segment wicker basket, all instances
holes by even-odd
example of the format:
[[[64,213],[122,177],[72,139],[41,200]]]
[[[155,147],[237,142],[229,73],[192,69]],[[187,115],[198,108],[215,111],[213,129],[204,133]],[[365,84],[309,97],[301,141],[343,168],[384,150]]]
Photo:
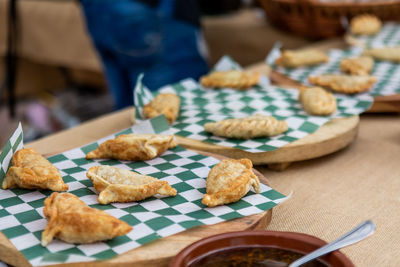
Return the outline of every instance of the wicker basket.
[[[368,13],[369,14],[374,14],[384,21],[400,21],[400,0],[390,1],[386,0],[369,2],[323,2],[316,0],[258,0],[261,6],[265,11],[268,19],[270,23],[284,30],[312,39],[320,39],[338,36],[342,35],[346,31],[341,22],[342,17],[350,19],[356,15]]]

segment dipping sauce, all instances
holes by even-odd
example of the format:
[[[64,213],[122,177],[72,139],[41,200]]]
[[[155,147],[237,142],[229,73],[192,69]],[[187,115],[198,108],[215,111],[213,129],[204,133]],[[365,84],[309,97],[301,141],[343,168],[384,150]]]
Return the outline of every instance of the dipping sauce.
[[[188,267],[239,267],[262,266],[266,267],[268,265],[261,263],[266,259],[289,264],[305,255],[293,251],[262,246],[247,246],[245,247],[237,247],[218,250],[201,256],[188,264]],[[329,267],[330,265],[319,260],[315,260],[303,265],[305,267]]]

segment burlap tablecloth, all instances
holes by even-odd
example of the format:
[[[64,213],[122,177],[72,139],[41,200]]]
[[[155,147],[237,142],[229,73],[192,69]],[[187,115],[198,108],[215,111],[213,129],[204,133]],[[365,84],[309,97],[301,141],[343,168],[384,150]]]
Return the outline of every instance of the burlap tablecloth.
[[[314,235],[327,241],[331,241],[366,219],[371,219],[377,224],[377,232],[367,239],[342,251],[358,266],[400,266],[400,215],[399,211],[400,203],[400,114],[390,115],[362,115],[358,138],[348,147],[336,153],[316,159],[295,163],[283,172],[273,172],[262,166],[256,166],[271,182],[273,187],[283,193],[288,194],[292,189],[295,193],[288,201],[274,208],[272,221],[268,229],[273,230],[301,232]],[[119,112],[85,123],[78,127],[50,136],[26,145],[34,148],[42,154],[59,152],[76,147],[130,126],[129,114],[132,110],[126,109]]]

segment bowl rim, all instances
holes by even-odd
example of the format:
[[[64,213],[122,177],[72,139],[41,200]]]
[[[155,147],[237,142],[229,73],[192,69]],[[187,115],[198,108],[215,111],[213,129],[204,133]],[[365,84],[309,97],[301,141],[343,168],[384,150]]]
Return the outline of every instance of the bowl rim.
[[[305,242],[320,247],[328,243],[327,242],[315,236],[303,233],[297,232],[281,231],[259,230],[247,230],[243,231],[239,231],[229,232],[210,236],[199,240],[187,246],[181,250],[178,254],[174,256],[170,262],[169,267],[180,267],[187,256],[196,249],[205,245],[212,242],[229,238],[235,238],[255,236],[276,237],[283,237],[287,239],[294,239]],[[349,267],[355,266],[349,258],[345,254],[338,250],[331,252],[344,266]]]

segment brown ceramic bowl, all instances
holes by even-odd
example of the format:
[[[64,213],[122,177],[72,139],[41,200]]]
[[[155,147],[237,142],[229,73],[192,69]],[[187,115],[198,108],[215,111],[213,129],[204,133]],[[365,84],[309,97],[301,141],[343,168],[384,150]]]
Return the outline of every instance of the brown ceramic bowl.
[[[232,232],[211,236],[198,241],[184,248],[180,253],[176,255],[170,263],[170,267],[183,267],[198,259],[203,255],[208,254],[223,249],[226,251],[226,249],[232,248],[260,245],[264,247],[276,248],[298,252],[302,254],[306,254],[311,252],[328,243],[316,237],[306,234],[291,232],[267,231],[241,231],[237,232]],[[339,251],[335,251],[320,258],[332,267],[354,267],[354,265],[344,254]]]

